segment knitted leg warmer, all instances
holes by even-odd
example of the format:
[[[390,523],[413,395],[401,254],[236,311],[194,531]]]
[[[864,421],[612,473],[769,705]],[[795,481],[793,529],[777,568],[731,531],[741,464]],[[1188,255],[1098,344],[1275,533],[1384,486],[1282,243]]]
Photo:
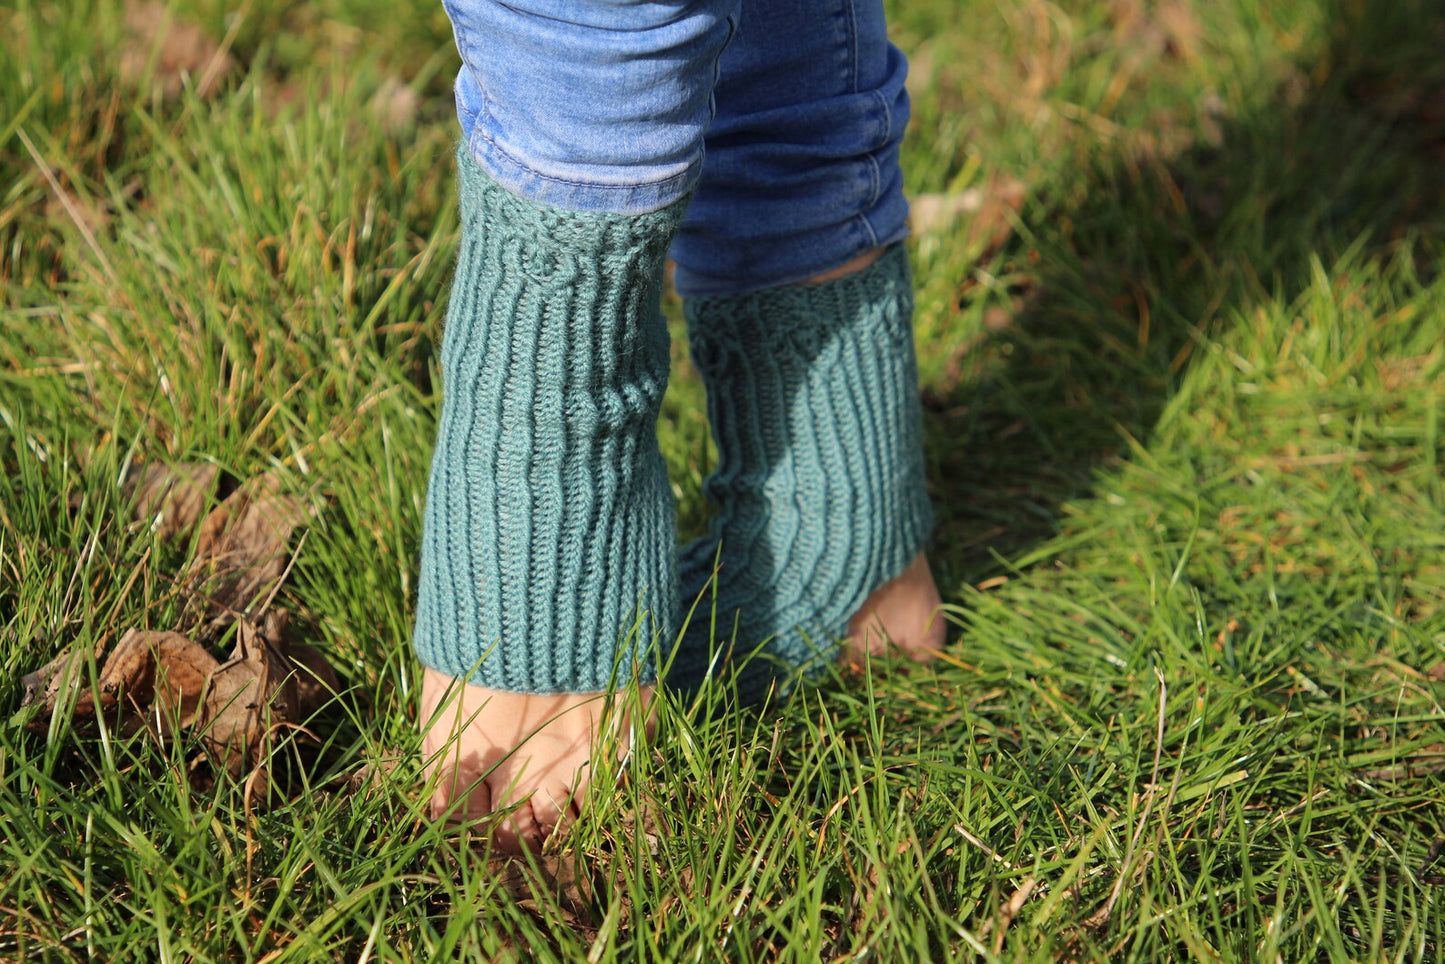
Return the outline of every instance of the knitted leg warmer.
[[[784,669],[835,656],[837,643],[871,591],[899,574],[923,548],[932,523],[922,460],[916,362],[911,332],[912,288],[906,252],[899,244],[862,271],[823,284],[791,286],[737,295],[693,299],[685,306],[694,360],[704,379],[719,462],[704,491],[718,509],[707,536],[683,549],[679,567],[684,606],[702,594],[673,676],[684,687],[709,671],[709,626],[715,612],[718,648],[734,642],[733,666],[762,643],[768,660],[751,659],[741,672],[739,684],[745,698],[761,697],[781,662]]]
[[[640,216],[572,212],[518,198],[492,182],[464,149],[459,152],[462,240],[441,352],[444,395],[426,507],[414,646],[423,664],[492,689],[536,693],[600,691],[635,674],[646,683],[656,678],[654,660],[645,654],[656,633],[667,640],[676,607],[675,509],[655,434],[656,415],[668,380],[669,339],[658,305],[664,255],[686,201]]]

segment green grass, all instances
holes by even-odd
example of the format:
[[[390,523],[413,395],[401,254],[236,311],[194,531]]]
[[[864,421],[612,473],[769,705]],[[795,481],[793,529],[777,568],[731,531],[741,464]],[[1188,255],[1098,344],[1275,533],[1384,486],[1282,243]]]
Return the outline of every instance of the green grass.
[[[421,818],[415,728],[417,667],[406,646],[436,397],[433,359],[455,245],[449,32],[437,4],[174,1],[169,14],[228,44],[233,65],[204,98],[196,88],[210,55],[180,84],[161,44],[135,36],[118,4],[12,1],[0,18],[0,390],[0,959],[199,960],[1438,960],[1445,945],[1442,761],[1445,731],[1445,228],[1445,20],[1428,0],[1055,4],[1026,0],[894,4],[895,39],[914,57],[915,120],[905,147],[911,192],[956,194],[1014,177],[1026,190],[993,245],[966,218],[913,240],[931,480],[940,520],[932,552],[954,619],[945,660],[801,689],[782,708],[709,717],[664,706],[657,737],[634,753],[620,783],[595,787],[588,818],[546,858],[512,867]],[[15,718],[22,677],[69,644],[91,645],[133,626],[165,628],[184,604],[171,577],[190,552],[128,522],[116,475],[133,458],[211,460],[240,479],[269,468],[320,508],[282,598],[349,688],[273,761],[291,801],[251,813],[233,783],[193,792],[182,779],[194,740],[23,729]],[[701,399],[680,343],[661,434],[687,532],[702,525],[701,481],[712,462]],[[374,105],[401,80],[420,96],[388,124]]]

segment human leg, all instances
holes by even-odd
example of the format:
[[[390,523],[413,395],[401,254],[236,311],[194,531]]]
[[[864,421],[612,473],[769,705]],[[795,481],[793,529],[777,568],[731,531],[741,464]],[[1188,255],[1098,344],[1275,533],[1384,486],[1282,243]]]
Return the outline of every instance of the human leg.
[[[879,3],[821,2],[744,4],[737,36],[723,58],[717,92],[718,116],[709,131],[702,183],[672,250],[697,366],[705,383],[720,461],[705,490],[718,509],[707,536],[684,549],[680,564],[684,600],[703,592],[675,678],[690,683],[707,671],[703,645],[715,606],[719,638],[728,640],[736,618],[739,644],[746,650],[766,641],[765,653],[789,667],[834,652],[835,640],[849,636],[852,655],[881,650],[885,635],[919,657],[943,644],[938,595],[922,550],[931,523],[920,448],[916,366],[911,337],[912,283],[899,241],[907,229],[897,149],[908,112],[902,55],[887,42]],[[758,696],[774,675],[756,661],[739,682],[748,695]]]
[[[466,0],[447,4],[464,62],[457,95],[466,138],[459,158],[463,235],[442,350],[443,402],[427,504],[414,645],[423,663],[423,746],[439,779],[433,809],[481,814],[526,801],[498,831],[503,845],[540,841],[585,792],[587,757],[603,722],[593,695],[615,683],[655,681],[654,639],[670,640],[676,606],[675,531],[670,489],[655,437],[655,420],[667,379],[668,337],[657,307],[663,257],[698,171],[716,58],[731,31],[726,3],[650,6]]]

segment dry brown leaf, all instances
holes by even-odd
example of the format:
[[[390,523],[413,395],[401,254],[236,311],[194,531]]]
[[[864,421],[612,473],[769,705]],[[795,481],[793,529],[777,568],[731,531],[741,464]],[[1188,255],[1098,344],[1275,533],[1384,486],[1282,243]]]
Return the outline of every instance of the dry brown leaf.
[[[119,54],[119,74],[127,83],[135,83],[144,78],[146,68],[154,55],[155,73],[165,97],[172,98],[179,94],[185,74],[195,78],[197,95],[204,97],[213,92],[221,79],[235,67],[235,60],[198,26],[175,18],[166,3],[132,0],[126,4],[125,21],[126,41]]]
[[[20,704],[22,708],[39,705],[47,710],[47,718],[34,720],[31,724],[32,729],[44,730],[48,727],[48,714],[53,711],[63,695],[80,686],[84,672],[86,653],[77,647],[68,647],[46,664],[22,678],[22,698]]]
[[[195,730],[205,751],[190,767],[192,784],[203,785],[221,768],[237,778],[246,774],[246,795],[252,803],[269,799],[271,789],[265,762],[278,732],[299,729],[308,716],[340,691],[339,678],[314,648],[286,640],[287,612],[270,606],[270,598],[286,571],[288,543],[296,527],[312,513],[309,503],[281,492],[280,480],[267,473],[250,480],[200,518],[219,481],[216,467],[200,462],[175,466],[142,465],[129,472],[123,486],[138,519],[149,520],[168,538],[200,524],[196,554],[180,581],[206,602],[199,633],[236,623],[235,648],[223,664],[197,638],[176,632],[131,629],[112,646],[99,645],[93,653],[71,647],[22,680],[26,725],[46,732],[57,712],[71,715],[80,726],[105,713],[118,732]],[[88,669],[92,657],[99,664],[93,687]]]
[[[590,909],[599,883],[577,873],[576,858],[570,853],[543,853],[531,855],[528,861],[513,857],[496,856],[488,860],[488,874],[517,898],[519,906],[541,917],[551,917],[556,912],[576,931],[583,933],[595,932],[596,923]],[[552,904],[552,912],[544,906],[544,902]]]
[[[261,759],[263,739],[272,722],[271,689],[272,677],[264,663],[240,658],[223,663],[213,675],[200,715],[203,743],[212,762],[225,769],[234,777],[238,777]]]
[[[200,519],[209,499],[216,491],[219,475],[217,467],[208,463],[186,462],[172,466],[156,463],[132,467],[126,474],[123,487],[127,497],[133,500],[132,516],[139,521],[151,520],[161,538],[168,539],[194,527]]]
[[[1433,681],[1445,681],[1445,661],[1434,664],[1426,670],[1426,676]]]
[[[285,639],[287,612],[273,609],[259,627],[247,619],[238,623],[237,641],[229,660],[217,667],[197,718],[210,759],[236,776],[260,767],[278,726],[299,724],[340,690],[334,671],[313,648],[291,643]]]
[[[368,761],[344,779],[344,785],[348,792],[354,795],[366,796],[378,791],[397,767],[402,753],[398,750],[388,750],[381,758]]]
[[[209,675],[216,669],[217,661],[202,647],[180,633],[131,630],[108,652],[99,670],[96,689],[87,685],[83,651],[72,648],[24,679],[22,706],[42,705],[47,715],[30,723],[33,729],[44,730],[57,706],[70,705],[75,718],[83,718],[124,705],[117,723],[127,732],[150,719],[167,729],[174,720],[184,727],[191,723]]]
[[[208,679],[219,664],[203,647],[178,632],[132,630],[126,633],[107,657],[99,679],[102,707],[108,709],[125,699],[127,707],[167,728],[173,720],[183,727],[192,723]],[[147,708],[152,705],[161,712],[151,713]]]
[[[295,666],[298,708],[303,715],[325,703],[340,691],[340,682],[334,670],[319,651],[309,645],[292,641],[285,646],[286,654]]]
[[[1389,782],[1415,779],[1445,771],[1445,743],[1436,743],[1421,747],[1401,757],[1398,763],[1389,767],[1360,770],[1355,774],[1359,779],[1382,782]]]
[[[197,729],[208,761],[237,778],[249,772],[248,795],[261,800],[269,789],[263,762],[278,728],[300,723],[340,689],[337,677],[318,652],[308,647],[285,641],[286,611],[273,609],[260,627],[248,620],[238,622],[236,644],[230,658],[222,664],[202,646],[178,632],[130,630],[106,655],[95,688],[88,686],[83,652],[71,648],[25,678],[22,706],[41,706],[46,714],[28,722],[32,730],[45,731],[57,707],[72,707],[75,719],[82,723],[100,713],[115,714],[111,724],[126,734],[147,726],[170,732],[174,726]],[[193,766],[193,778],[202,776]]]
[[[309,506],[298,498],[280,491],[280,481],[268,472],[248,481],[207,514],[202,523],[196,554],[186,578],[207,599],[214,626],[248,613],[253,603],[264,601],[277,586],[286,568],[288,543],[294,530],[312,514]]]

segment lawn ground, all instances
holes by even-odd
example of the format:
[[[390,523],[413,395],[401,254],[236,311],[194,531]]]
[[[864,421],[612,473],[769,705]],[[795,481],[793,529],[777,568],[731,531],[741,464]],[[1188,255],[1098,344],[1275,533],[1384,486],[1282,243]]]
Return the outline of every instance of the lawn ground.
[[[939,523],[932,551],[952,621],[942,661],[828,678],[768,710],[708,716],[664,705],[657,737],[632,755],[622,780],[597,784],[586,820],[531,865],[509,865],[421,818],[415,732],[417,666],[407,647],[426,474],[437,403],[434,357],[456,242],[450,35],[439,3],[360,0],[136,3],[0,1],[0,959],[45,960],[1433,961],[1445,950],[1445,202],[1445,15],[1431,1],[939,0],[892,4],[895,40],[913,59],[914,121],[906,142],[928,458]],[[274,749],[270,769],[286,793],[269,808],[247,808],[241,782],[190,783],[199,738],[27,724],[19,680],[68,645],[95,646],[132,627],[171,629],[189,604],[174,577],[196,546],[131,520],[118,480],[125,464],[207,461],[239,481],[267,471],[316,511],[277,602],[338,673],[345,692]],[[706,518],[700,487],[714,457],[680,329],[661,434],[686,535]]]

